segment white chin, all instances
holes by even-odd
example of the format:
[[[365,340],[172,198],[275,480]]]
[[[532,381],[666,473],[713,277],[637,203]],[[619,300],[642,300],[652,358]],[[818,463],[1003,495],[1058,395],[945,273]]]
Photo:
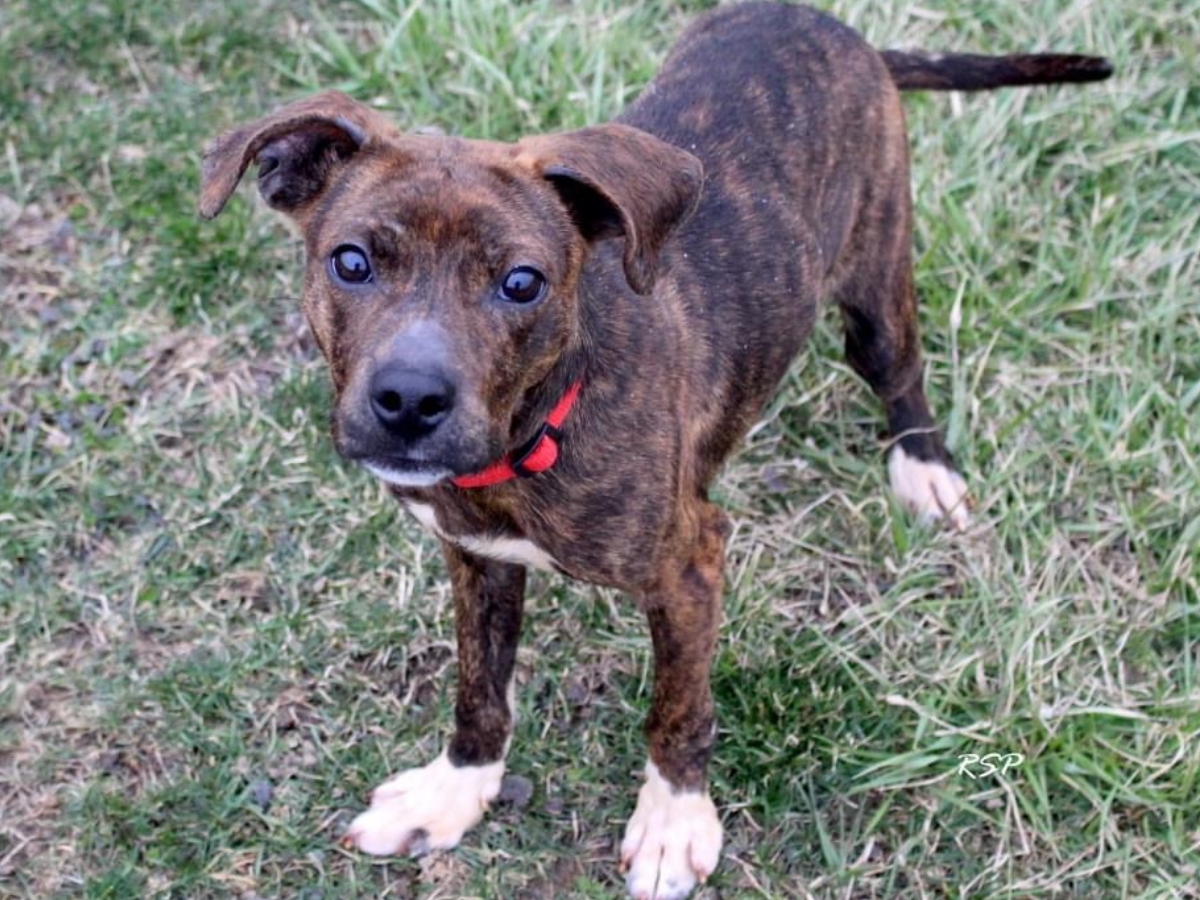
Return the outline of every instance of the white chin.
[[[423,468],[409,468],[401,469],[370,461],[363,461],[362,465],[372,474],[387,484],[402,487],[426,487],[434,485],[447,478],[451,477],[453,473],[449,469],[437,467]]]

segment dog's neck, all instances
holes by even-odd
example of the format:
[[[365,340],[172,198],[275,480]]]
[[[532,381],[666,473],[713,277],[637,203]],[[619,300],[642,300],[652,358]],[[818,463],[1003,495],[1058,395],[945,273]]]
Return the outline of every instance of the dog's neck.
[[[520,408],[514,417],[510,435],[510,449],[523,446],[535,437],[556,408],[575,385],[585,380],[589,363],[581,340],[577,345],[567,350],[544,379],[526,392]]]

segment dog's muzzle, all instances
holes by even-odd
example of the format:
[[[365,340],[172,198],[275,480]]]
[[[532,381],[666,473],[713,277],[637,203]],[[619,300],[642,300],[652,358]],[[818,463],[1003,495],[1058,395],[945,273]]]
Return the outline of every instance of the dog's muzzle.
[[[441,375],[402,368],[397,365],[380,368],[371,378],[368,390],[370,408],[379,427],[390,436],[406,444],[412,444],[432,434],[450,415],[454,408],[456,389],[451,381]]]

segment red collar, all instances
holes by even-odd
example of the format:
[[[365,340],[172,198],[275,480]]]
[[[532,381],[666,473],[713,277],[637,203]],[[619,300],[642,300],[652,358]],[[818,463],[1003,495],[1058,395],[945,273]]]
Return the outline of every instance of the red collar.
[[[545,471],[554,466],[559,457],[559,444],[563,438],[562,426],[577,398],[582,385],[582,381],[576,381],[567,391],[560,401],[551,411],[542,425],[530,440],[497,462],[478,472],[454,477],[451,481],[460,488],[475,488],[496,485],[518,477],[525,477]]]

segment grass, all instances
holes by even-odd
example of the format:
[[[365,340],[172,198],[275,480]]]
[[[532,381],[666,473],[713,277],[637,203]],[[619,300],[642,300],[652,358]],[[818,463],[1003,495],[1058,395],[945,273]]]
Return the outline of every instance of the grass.
[[[320,86],[342,86],[407,123],[502,139],[605,119],[635,95],[700,2],[364,0],[334,4],[201,0],[184,8],[157,0],[17,0],[0,8],[0,826],[0,898],[620,897],[614,850],[637,783],[650,675],[644,623],[621,596],[537,576],[519,669],[521,721],[509,765],[534,791],[501,807],[453,853],[418,862],[369,860],[340,850],[335,838],[377,780],[435,754],[449,726],[452,622],[438,552],[363,473],[340,465],[326,439],[327,384],[298,315],[298,247],[247,189],[215,223],[194,215],[200,146],[219,131]],[[835,0],[830,8],[881,44],[950,49],[1087,49],[1112,56],[1118,75],[1102,86],[909,99],[929,390],[977,499],[976,522],[965,536],[925,532],[894,510],[884,490],[877,405],[841,362],[835,323],[828,320],[715,490],[737,522],[728,572],[727,621],[714,680],[722,723],[713,782],[729,846],[704,898],[1175,898],[1200,896],[1200,207],[1200,2],[887,3]],[[960,775],[961,755],[1022,754],[1003,778]]]

